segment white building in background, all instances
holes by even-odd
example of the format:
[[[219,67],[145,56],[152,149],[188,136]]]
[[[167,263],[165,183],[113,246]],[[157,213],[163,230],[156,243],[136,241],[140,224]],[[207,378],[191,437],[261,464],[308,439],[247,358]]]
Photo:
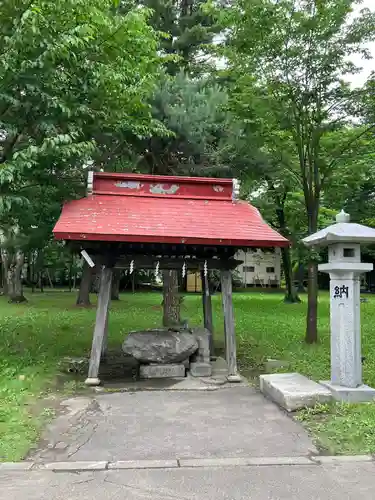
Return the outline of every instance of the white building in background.
[[[237,260],[244,261],[235,270],[235,272],[242,282],[243,286],[248,287],[281,287],[281,250],[278,248],[267,251],[263,251],[259,249],[252,251],[250,250],[246,252],[240,250],[234,255]],[[189,292],[197,293],[202,291],[202,284],[199,272],[187,272],[186,291]]]
[[[281,282],[281,252],[279,248],[268,251],[263,251],[259,249],[245,252],[241,251],[237,252],[235,258],[244,262],[236,268],[236,269],[245,286],[272,287],[279,287]]]

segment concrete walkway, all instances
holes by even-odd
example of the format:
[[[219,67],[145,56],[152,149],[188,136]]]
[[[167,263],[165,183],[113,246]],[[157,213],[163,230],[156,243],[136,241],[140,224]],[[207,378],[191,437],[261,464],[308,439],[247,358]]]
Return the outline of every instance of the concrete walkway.
[[[0,486],[1,498],[8,500],[149,500],[328,500],[372,500],[374,496],[374,479],[375,466],[371,463],[345,463],[338,465],[232,467],[214,468],[193,468],[99,471],[75,473],[56,473],[48,471],[14,472],[0,471]]]
[[[0,465],[0,497],[9,500],[94,500],[98,499],[209,500],[318,500],[373,499],[373,480],[375,468],[371,458],[353,459],[334,462],[328,457],[319,458],[310,438],[300,425],[255,390],[248,387],[234,387],[212,391],[166,391],[99,394],[92,398],[74,398],[64,403],[65,409],[47,430],[39,448],[29,455],[28,461],[14,465],[8,464]]]
[[[30,459],[40,461],[81,461],[94,460],[103,461],[189,459],[245,457],[306,456],[317,451],[303,428],[276,406],[250,387],[234,387],[212,391],[163,391],[105,394],[96,396],[94,400],[80,398],[68,402],[68,412],[55,421],[48,431],[40,448]]]

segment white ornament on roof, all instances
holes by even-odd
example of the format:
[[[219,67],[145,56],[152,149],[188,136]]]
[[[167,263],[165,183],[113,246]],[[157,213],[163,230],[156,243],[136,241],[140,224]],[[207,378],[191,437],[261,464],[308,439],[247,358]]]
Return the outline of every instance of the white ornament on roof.
[[[87,188],[87,195],[92,195],[93,193],[93,186],[94,172],[92,171],[88,171]]]
[[[342,210],[341,211],[341,212],[336,215],[336,222],[339,223],[349,223],[350,221],[350,215]]]
[[[233,178],[232,183],[232,201],[236,201],[239,200],[240,194],[240,181],[237,179]]]

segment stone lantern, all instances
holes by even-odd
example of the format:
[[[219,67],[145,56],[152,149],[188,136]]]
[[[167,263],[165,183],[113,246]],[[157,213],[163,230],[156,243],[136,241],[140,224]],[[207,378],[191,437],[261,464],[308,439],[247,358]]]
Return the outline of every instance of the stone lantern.
[[[320,382],[330,390],[334,399],[342,401],[354,402],[369,401],[375,398],[375,389],[363,384],[362,379],[361,341],[360,324],[360,275],[372,270],[374,265],[361,262],[360,243],[367,244],[375,242],[375,230],[366,226],[350,222],[350,216],[343,211],[336,216],[336,223],[301,240],[307,246],[328,247],[328,263],[318,265],[319,271],[329,273],[330,279],[330,309],[331,349],[331,380]]]

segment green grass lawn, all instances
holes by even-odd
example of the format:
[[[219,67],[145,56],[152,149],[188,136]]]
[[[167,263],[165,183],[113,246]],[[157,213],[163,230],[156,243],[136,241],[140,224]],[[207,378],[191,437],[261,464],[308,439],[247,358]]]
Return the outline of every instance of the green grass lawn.
[[[9,305],[4,297],[0,297],[0,461],[18,460],[26,454],[31,444],[37,440],[42,425],[50,414],[47,410],[40,414],[35,409],[35,402],[49,391],[54,391],[59,359],[65,356],[81,356],[89,352],[95,317],[95,308],[87,310],[74,307],[75,296],[67,292],[47,292],[28,295],[29,303],[19,305]],[[320,344],[308,347],[304,342],[305,318],[305,304],[285,305],[280,294],[243,293],[234,295],[239,364],[242,371],[249,376],[260,371],[264,360],[269,357],[290,361],[289,371],[297,371],[316,380],[329,379],[329,312],[328,295],[323,294],[320,299],[319,316]],[[313,410],[301,412],[299,417],[316,436],[320,445],[330,453],[375,453],[375,404],[319,406]],[[111,304],[109,347],[119,347],[127,331],[159,326],[161,319],[161,296],[157,293],[122,294],[120,301]],[[362,315],[363,355],[367,358],[364,367],[364,382],[375,387],[375,337],[372,332],[375,313],[375,297],[370,297],[368,303],[361,304]],[[182,318],[188,318],[190,325],[198,325],[202,323],[201,296],[189,295],[184,299]],[[223,333],[220,295],[213,297],[214,318],[216,337],[221,343]]]

